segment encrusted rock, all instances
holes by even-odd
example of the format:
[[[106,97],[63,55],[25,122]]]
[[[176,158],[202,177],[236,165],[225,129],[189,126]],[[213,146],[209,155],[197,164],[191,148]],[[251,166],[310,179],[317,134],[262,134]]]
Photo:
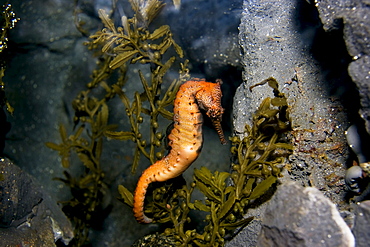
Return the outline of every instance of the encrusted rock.
[[[339,99],[349,97],[354,87],[346,71],[348,65],[347,61],[348,57],[345,44],[340,33],[330,36],[322,29],[318,13],[315,5],[306,1],[294,1],[286,0],[273,2],[266,0],[260,1],[244,1],[244,7],[240,27],[239,41],[243,52],[242,61],[244,65],[243,79],[244,83],[238,88],[234,98],[233,109],[234,119],[233,123],[235,132],[239,135],[243,135],[245,123],[250,123],[253,114],[264,98],[272,96],[272,89],[267,85],[255,87],[249,91],[250,87],[272,76],[276,78],[279,83],[279,89],[288,99],[290,117],[292,122],[292,130],[289,141],[294,145],[293,153],[287,160],[283,180],[294,180],[305,186],[314,186],[343,210],[347,210],[348,205],[342,203],[345,195],[343,178],[345,173],[345,166],[348,149],[344,134],[348,121],[346,108]],[[260,222],[263,218],[263,209],[248,210],[248,216],[256,215],[255,220],[240,232],[238,236],[230,242],[229,246],[255,246],[260,227]],[[251,236],[246,238],[246,233]]]
[[[369,63],[370,45],[369,41],[370,37],[370,15],[369,0],[349,1],[325,0],[327,1],[317,1],[316,5],[320,15],[320,18],[326,31],[343,30],[343,37],[345,41],[349,55],[351,56],[354,61],[350,63],[348,70],[352,79],[357,85],[360,97],[352,100],[353,105],[360,101],[360,107],[359,112],[361,116],[365,121],[365,126],[370,134],[370,88],[369,90],[370,77],[369,73],[370,69]]]
[[[348,70],[351,77],[357,86],[359,91],[360,99],[361,105],[359,112],[361,116],[365,121],[365,126],[369,134],[370,132],[370,86],[369,88],[370,82],[370,56],[365,55],[350,64]],[[370,19],[370,12],[369,17]]]
[[[364,247],[369,246],[370,240],[369,230],[370,222],[370,201],[363,201],[357,205],[355,212],[355,221],[354,226],[352,230],[354,235],[356,239],[356,246],[359,247]]]
[[[289,182],[279,186],[275,194],[269,202],[263,217],[261,234],[259,236],[257,246],[261,247],[280,246],[293,246],[297,247],[320,246],[354,246],[354,237],[333,203],[328,199],[318,190],[312,187],[308,187],[304,188],[295,182]]]

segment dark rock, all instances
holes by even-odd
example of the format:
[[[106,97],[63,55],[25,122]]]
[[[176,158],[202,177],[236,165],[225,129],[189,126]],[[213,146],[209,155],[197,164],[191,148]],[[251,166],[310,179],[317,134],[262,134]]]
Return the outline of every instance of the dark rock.
[[[4,176],[4,180],[0,182],[2,191],[1,202],[1,206],[0,213],[2,216],[0,220],[0,227],[18,226],[25,221],[28,216],[32,211],[32,209],[42,201],[42,193],[29,175],[21,171],[22,170],[8,161],[9,160],[1,159],[1,172]]]
[[[370,93],[369,86],[370,81],[368,57],[370,54],[370,14],[369,1],[362,0],[358,1],[345,1],[328,0],[324,1],[319,1],[316,5],[319,12],[322,23],[325,30],[331,32],[334,30],[339,30],[343,32],[343,37],[345,41],[348,52],[354,61],[349,66],[349,73],[353,81],[357,85],[360,97],[351,99],[353,104],[360,102],[359,114],[363,119],[368,132],[370,133],[370,106],[369,97]]]
[[[354,246],[354,238],[349,228],[341,217],[334,204],[315,188],[311,187],[304,188],[295,182],[289,182],[279,186],[275,194],[268,203],[262,222],[262,229],[258,239],[257,246],[261,247],[268,246],[293,246],[297,247],[310,246]]]
[[[171,23],[171,29],[179,43],[184,49],[187,57],[192,65],[193,69],[192,73],[200,73],[207,78],[217,78],[217,76],[221,76],[223,71],[227,71],[228,67],[236,67],[241,68],[240,59],[240,49],[238,45],[238,30],[242,9],[242,3],[238,1],[223,0],[219,1],[200,1],[196,0],[190,1],[182,1],[180,10],[174,9],[171,0],[167,2],[167,7],[162,16],[164,22]],[[231,82],[225,81],[225,83],[233,83]],[[225,72],[224,76],[227,76]]]
[[[73,238],[73,232],[71,224],[57,204],[44,192],[34,178],[6,159],[0,158],[0,173],[2,176],[2,180],[0,180],[0,191],[1,195],[0,202],[0,232],[1,246],[23,246],[27,243],[27,246],[44,246],[46,247],[55,246],[55,242],[59,240],[66,244]]]
[[[370,223],[370,201],[364,201],[362,202],[357,204],[355,211],[355,217],[354,226],[352,230],[354,235],[356,239],[356,246],[361,247],[365,247],[369,245],[370,241],[369,229]]]
[[[13,10],[20,19],[16,26],[9,33],[8,64],[7,62],[4,79],[7,99],[14,108],[14,116],[8,116],[7,120],[11,123],[11,129],[7,135],[7,140],[5,145],[4,154],[12,159],[23,169],[32,175],[37,177],[39,181],[51,195],[67,195],[63,186],[54,186],[59,183],[53,182],[53,186],[48,186],[54,177],[61,176],[63,169],[58,158],[57,153],[46,147],[45,142],[59,142],[61,137],[57,127],[62,123],[67,129],[72,128],[73,124],[69,119],[73,113],[71,105],[71,101],[84,86],[84,82],[88,81],[90,72],[86,70],[95,64],[95,59],[90,59],[91,55],[81,43],[87,39],[79,33],[74,24],[73,11],[73,1],[55,1],[12,1]],[[66,200],[66,197],[54,199],[58,200]],[[29,168],[30,164],[39,164]]]
[[[370,82],[370,73],[369,75],[370,67],[370,59],[369,55],[364,55],[357,60],[351,63],[348,68],[350,76],[356,84],[358,88],[360,99],[361,104],[361,108],[359,109],[359,113],[365,121],[365,125],[368,133],[370,133],[370,86],[369,88]]]
[[[5,115],[4,109],[0,108],[0,156],[3,156],[3,152],[5,145],[5,141],[6,135],[9,131],[11,127],[9,122],[7,120],[6,113]],[[0,98],[1,100],[1,95]]]

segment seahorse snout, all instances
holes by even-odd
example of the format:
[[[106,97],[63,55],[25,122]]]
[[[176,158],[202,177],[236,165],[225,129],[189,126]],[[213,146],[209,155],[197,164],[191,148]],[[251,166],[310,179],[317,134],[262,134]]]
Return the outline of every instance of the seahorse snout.
[[[227,140],[225,138],[221,124],[221,118],[219,119],[213,119],[212,117],[212,123],[218,135],[220,140],[223,145],[227,144]]]

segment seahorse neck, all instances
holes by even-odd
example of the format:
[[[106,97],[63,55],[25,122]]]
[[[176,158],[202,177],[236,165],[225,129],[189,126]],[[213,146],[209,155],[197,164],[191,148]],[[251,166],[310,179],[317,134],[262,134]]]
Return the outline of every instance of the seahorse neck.
[[[189,83],[188,81],[187,85],[182,85],[179,89],[177,96],[174,102],[174,111],[175,115],[176,113],[181,116],[185,114],[188,114],[188,109],[193,109],[199,111],[199,107],[196,103],[196,100],[195,95],[198,91],[202,89],[202,86],[199,85],[199,82],[195,83]]]

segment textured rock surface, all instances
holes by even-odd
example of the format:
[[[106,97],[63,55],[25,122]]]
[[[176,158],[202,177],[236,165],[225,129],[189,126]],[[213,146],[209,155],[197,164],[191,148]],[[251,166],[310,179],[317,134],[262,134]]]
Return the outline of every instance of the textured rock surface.
[[[356,239],[356,246],[360,247],[364,247],[369,245],[370,241],[369,229],[370,223],[370,201],[364,201],[356,205],[355,214],[355,219],[354,226],[352,230]]]
[[[29,175],[8,160],[0,158],[0,170],[3,180],[0,180],[0,227],[0,232],[1,246],[46,246],[44,247],[54,246],[56,241],[60,241],[66,244],[73,238],[73,230],[71,224],[57,204],[44,192],[34,178]]]
[[[290,107],[290,115],[292,122],[292,141],[296,148],[290,159],[292,166],[287,169],[287,176],[299,181],[304,185],[309,185],[317,187],[336,203],[343,200],[343,182],[339,178],[343,178],[346,163],[345,156],[347,149],[344,134],[347,124],[347,116],[343,110],[343,106],[336,96],[331,93],[340,87],[344,90],[348,87],[353,86],[349,81],[339,81],[335,84],[324,75],[320,61],[313,56],[313,47],[317,46],[316,42],[325,40],[314,40],[319,30],[314,27],[318,24],[317,13],[313,6],[301,1],[279,1],[279,7],[269,1],[259,1],[258,3],[246,2],[240,29],[240,43],[244,51],[244,58],[245,70],[243,74],[244,82],[239,88],[234,98],[234,125],[236,133],[242,133],[245,123],[249,122],[251,117],[263,98],[272,95],[272,90],[267,85],[256,87],[250,92],[249,87],[271,76],[275,77],[279,82],[281,91],[287,96]],[[327,50],[328,55],[339,50]],[[301,13],[306,13],[307,19],[303,18]],[[275,11],[276,7],[282,11]],[[329,70],[328,74],[335,73]]]
[[[358,98],[358,93],[347,72],[347,68],[350,61],[341,31],[326,33],[322,27],[316,6],[305,1],[281,1],[273,2],[267,1],[244,1],[244,9],[240,27],[239,41],[243,51],[244,70],[243,75],[244,83],[238,88],[234,100],[234,128],[238,134],[243,135],[244,125],[249,122],[253,113],[264,98],[272,95],[272,90],[266,85],[253,88],[251,93],[249,87],[271,76],[275,77],[280,85],[280,90],[287,95],[293,131],[290,137],[295,149],[293,153],[289,158],[282,181],[294,180],[305,186],[312,186],[317,188],[341,210],[347,212],[349,205],[343,202],[346,194],[343,179],[346,167],[348,149],[344,135],[344,131],[348,126],[348,121],[353,121],[359,118],[357,114],[358,104],[348,100]],[[256,220],[242,231],[239,236],[230,242],[228,246],[255,246],[260,224],[263,217],[264,207],[248,212],[248,216],[257,215]]]
[[[172,4],[168,3],[169,12],[165,14],[164,18],[171,23],[171,27],[178,38],[181,45],[185,48],[187,57],[189,58],[194,67],[195,72],[206,71],[208,76],[220,76],[223,71],[227,72],[229,66],[241,68],[240,61],[240,50],[238,44],[238,28],[241,16],[241,1],[202,1],[196,0],[194,1],[182,1],[182,3],[180,11],[170,10]],[[199,16],[205,16],[208,18],[199,18]],[[228,76],[232,78],[233,74]]]
[[[327,0],[325,1],[318,1],[316,5],[320,14],[320,18],[323,24],[323,28],[328,31],[339,30],[343,31],[343,37],[346,43],[348,52],[354,61],[350,63],[348,70],[351,77],[358,87],[360,99],[353,99],[360,102],[361,106],[359,112],[366,123],[365,123],[368,133],[370,133],[370,87],[370,65],[369,61],[370,51],[370,12],[369,1],[365,0],[353,1],[341,1]]]
[[[88,60],[91,56],[82,44],[85,38],[75,29],[72,8],[73,10],[73,2],[49,1],[12,1],[13,9],[20,20],[10,34],[9,59],[4,79],[6,86],[6,93],[8,98],[15,110],[13,116],[8,116],[8,121],[13,125],[7,136],[6,146],[4,151],[5,155],[13,160],[23,169],[32,175],[38,178],[40,183],[44,185],[51,195],[56,196],[62,195],[61,191],[68,195],[59,182],[52,181],[53,177],[61,176],[63,169],[60,164],[60,160],[57,154],[45,146],[45,142],[50,141],[60,142],[60,135],[58,129],[60,124],[65,124],[67,129],[72,129],[70,118],[73,113],[71,106],[71,101],[78,91],[84,89],[84,82],[88,81],[89,74],[88,67],[94,65],[95,60]],[[55,199],[64,201],[67,197]]]
[[[298,247],[311,246],[354,246],[354,237],[333,203],[328,199],[318,190],[312,187],[308,187],[304,188],[295,182],[289,182],[279,186],[275,194],[268,203],[262,222],[262,229],[258,239],[257,246],[261,247],[274,246],[294,246]]]

